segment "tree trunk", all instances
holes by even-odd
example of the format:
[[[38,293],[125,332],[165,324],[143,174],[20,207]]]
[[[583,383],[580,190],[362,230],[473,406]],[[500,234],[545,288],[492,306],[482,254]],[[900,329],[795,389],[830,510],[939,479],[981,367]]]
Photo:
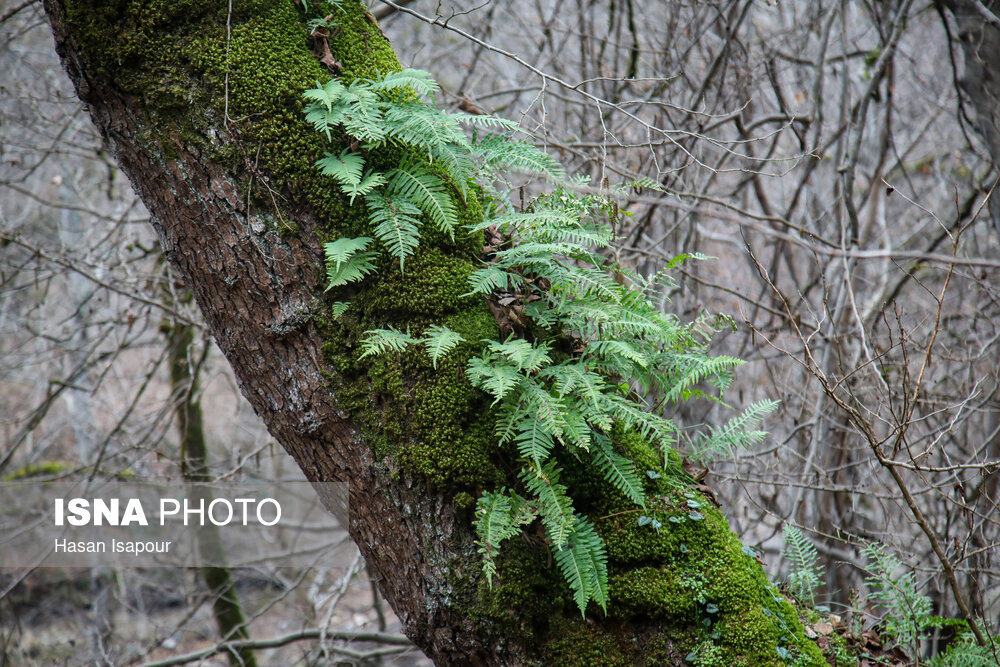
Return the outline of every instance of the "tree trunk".
[[[405,272],[387,262],[376,277],[335,297],[353,302],[349,313],[334,321],[323,287],[322,241],[365,232],[365,206],[351,206],[313,166],[324,150],[321,138],[303,119],[303,90],[331,76],[310,50],[305,23],[310,16],[332,14],[332,69],[346,79],[399,69],[397,57],[359,1],[347,0],[339,8],[289,0],[213,1],[44,0],[60,57],[99,130],[148,207],[166,255],[186,281],[250,403],[310,480],[350,482],[350,532],[409,637],[438,664],[479,665],[556,664],[680,664],[691,651],[729,664],[780,665],[788,655],[802,655],[804,664],[824,664],[816,646],[806,638],[793,608],[778,594],[714,508],[705,510],[705,520],[667,526],[659,533],[636,527],[636,515],[614,512],[613,488],[592,488],[587,510],[608,544],[611,599],[607,616],[592,608],[583,620],[543,540],[511,539],[492,590],[485,583],[471,523],[477,494],[516,483],[516,455],[496,447],[489,403],[469,386],[462,369],[480,344],[465,344],[436,367],[412,354],[359,361],[357,340],[363,331],[391,324],[400,329],[443,323],[472,342],[497,335],[497,325],[484,301],[463,296],[483,246],[481,235],[456,242],[425,236]],[[471,196],[461,216],[466,224],[482,217],[481,205]],[[659,456],[647,443],[622,444],[635,457]],[[399,155],[369,155],[371,165],[391,164]]]

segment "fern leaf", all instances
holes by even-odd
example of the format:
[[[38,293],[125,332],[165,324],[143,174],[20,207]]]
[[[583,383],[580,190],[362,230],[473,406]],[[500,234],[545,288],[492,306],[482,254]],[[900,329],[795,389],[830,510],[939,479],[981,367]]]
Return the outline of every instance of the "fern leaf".
[[[563,400],[551,394],[549,390],[534,378],[530,377],[524,377],[519,386],[521,399],[525,404],[525,409],[539,421],[553,437],[562,438],[566,423],[563,413],[567,409]]]
[[[683,354],[673,356],[671,360],[673,369],[668,375],[670,386],[664,397],[666,401],[678,401],[681,397],[681,392],[692,385],[711,377],[727,373],[731,369],[746,362],[737,358],[724,356],[710,357],[698,354]]]
[[[641,481],[635,471],[635,465],[631,460],[617,453],[606,436],[595,433],[593,453],[593,461],[602,472],[607,480],[637,505],[645,508],[645,495]]]
[[[649,367],[650,359],[633,345],[625,340],[597,340],[589,343],[586,352],[603,358],[614,363],[624,369],[628,369],[631,364],[644,369]],[[625,374],[631,376],[630,372]]]
[[[523,526],[532,522],[536,515],[524,499],[516,494],[509,495],[503,490],[496,493],[486,493],[478,499],[474,525],[479,539],[476,543],[483,558],[483,567],[490,587],[496,572],[495,557],[499,551],[499,546],[501,542],[517,534]]]
[[[351,238],[345,237],[335,241],[326,243],[324,247],[327,263],[331,262],[335,264],[336,268],[339,270],[342,264],[346,262],[356,253],[366,249],[373,239],[366,237]]]
[[[382,354],[390,351],[403,352],[409,345],[419,342],[415,338],[390,326],[388,329],[374,329],[365,332],[365,338],[361,341],[362,354],[357,358],[361,359]]]
[[[429,155],[433,155],[438,147],[453,144],[467,147],[465,152],[472,152],[467,139],[456,122],[446,113],[426,104],[414,102],[400,105],[391,105],[384,113],[385,128],[387,136],[402,146],[418,147],[424,149]]]
[[[566,493],[566,487],[558,482],[558,473],[554,462],[548,462],[542,467],[532,467],[521,472],[521,480],[537,500],[539,517],[546,529],[546,533],[555,549],[560,549],[566,545],[578,518],[573,514],[572,502]]]
[[[421,341],[426,347],[435,369],[438,359],[444,356],[457,345],[465,340],[462,336],[446,327],[438,325],[431,325],[425,332]]]
[[[456,113],[454,112],[450,114],[452,118],[461,123],[480,126],[485,128],[498,129],[504,129],[512,131],[519,129],[519,124],[510,120],[487,114],[478,114]]]
[[[553,436],[542,421],[533,417],[529,417],[521,422],[519,431],[514,439],[521,456],[534,462],[537,467],[541,467],[542,462],[546,460],[554,445]]]
[[[820,569],[818,565],[818,553],[815,546],[805,537],[799,528],[787,522],[783,525],[784,553],[789,563],[789,570],[788,583],[790,591],[795,598],[809,607],[813,607],[815,600],[815,593],[820,584]]]
[[[506,364],[498,364],[493,356],[487,354],[480,358],[474,358],[470,360],[466,373],[472,385],[482,389],[494,396],[493,406],[500,402],[520,383],[522,376],[517,368]]]
[[[574,531],[567,545],[554,552],[557,565],[573,591],[574,599],[583,617],[589,600],[595,600],[605,612],[608,599],[607,555],[602,541],[587,518],[578,514]]]
[[[507,137],[490,137],[473,146],[473,149],[489,167],[506,166],[542,175],[546,175],[556,179],[562,179],[565,175],[562,166],[549,154],[535,147],[531,142],[512,140]]]
[[[446,189],[443,181],[428,168],[415,163],[408,163],[388,173],[388,184],[385,194],[387,198],[403,198],[418,206],[439,229],[453,237],[453,231],[457,223],[457,216],[453,202]]]
[[[332,79],[325,84],[320,84],[317,81],[317,87],[312,89],[308,89],[302,94],[306,99],[318,104],[327,110],[331,110],[339,101],[343,93],[346,89],[342,83],[337,79]]]
[[[512,280],[516,279],[516,275],[494,265],[489,266],[476,270],[469,278],[469,283],[471,291],[462,296],[468,296],[476,294],[489,294],[495,291],[501,290],[505,290],[512,284]]]
[[[731,419],[720,428],[710,428],[707,434],[702,434],[693,440],[692,458],[703,463],[722,454],[730,453],[735,449],[746,449],[762,441],[767,434],[758,428],[762,420],[776,409],[780,403],[772,400],[762,400],[752,404],[741,414]]]
[[[345,302],[337,301],[332,304],[331,309],[331,317],[336,320],[340,318],[349,308],[351,304],[349,302]]]
[[[338,156],[328,153],[323,157],[316,161],[316,165],[323,174],[334,177],[342,186],[360,185],[362,179],[362,174],[365,163],[364,158],[359,154],[353,153],[348,149],[344,149]]]
[[[376,252],[363,252],[373,240],[367,237],[358,238],[342,238],[324,245],[327,264],[327,290],[361,280],[368,274],[376,270],[374,261],[377,256]]]
[[[504,342],[488,341],[488,350],[506,359],[516,365],[519,370],[527,372],[535,372],[552,362],[548,352],[548,344],[532,345],[528,340],[511,338]]]
[[[385,176],[379,172],[368,171],[362,179],[357,184],[345,184],[341,186],[343,192],[349,196],[351,205],[357,196],[367,196],[376,188],[385,184]]]
[[[372,90],[386,92],[400,90],[412,89],[418,96],[430,96],[439,91],[439,86],[430,73],[422,70],[414,69],[404,69],[402,70],[385,74],[371,82],[370,86]]]
[[[887,612],[884,635],[891,639],[890,645],[896,645],[907,648],[909,652],[915,653],[931,618],[932,604],[930,598],[919,592],[919,588],[913,571],[904,567],[900,561],[881,544],[869,543],[862,549],[869,562],[869,576],[865,579],[871,591],[870,598],[885,608]]]
[[[405,258],[411,255],[419,244],[420,209],[406,199],[391,200],[378,193],[370,193],[365,197],[371,221],[375,226],[374,231],[375,237],[385,244],[391,255],[399,259],[400,271],[403,271]]]

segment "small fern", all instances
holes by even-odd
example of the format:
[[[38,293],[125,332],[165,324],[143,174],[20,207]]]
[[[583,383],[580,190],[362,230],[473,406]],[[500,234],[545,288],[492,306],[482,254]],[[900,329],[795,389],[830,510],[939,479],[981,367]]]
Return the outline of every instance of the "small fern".
[[[501,542],[520,533],[522,527],[534,521],[537,515],[534,509],[522,498],[515,493],[508,494],[505,489],[495,493],[487,492],[478,499],[476,513],[476,528],[479,539],[477,543],[483,562],[484,572],[490,585],[497,571],[495,558],[499,552]]]
[[[443,357],[456,346],[465,340],[461,335],[445,327],[437,325],[432,325],[427,330],[421,341],[426,347],[434,368],[436,369],[438,360]]]
[[[328,281],[327,290],[361,280],[366,275],[376,271],[374,261],[377,256],[376,252],[364,252],[373,239],[366,237],[358,238],[342,238],[324,245],[325,252],[327,257],[327,275]]]
[[[388,199],[380,193],[371,193],[365,197],[371,221],[374,225],[374,234],[386,247],[392,256],[398,258],[401,272],[403,271],[406,257],[412,255],[419,244],[419,230],[421,223],[419,217],[421,210],[413,203],[405,198],[395,199]]]
[[[815,547],[803,534],[799,528],[792,524],[786,522],[783,527],[784,545],[784,553],[789,564],[788,587],[795,598],[809,607],[815,606],[816,592],[821,583],[821,570],[818,564],[818,553]]]
[[[996,667],[998,660],[996,651],[1000,650],[997,640],[993,639],[994,648],[978,645],[974,635],[970,632],[964,632],[948,648],[945,653],[930,660],[927,664],[931,667]]]
[[[401,352],[418,341],[407,333],[402,332],[392,327],[367,331],[361,344],[362,352],[359,359],[391,352]]]
[[[930,623],[932,606],[930,598],[920,593],[913,571],[905,568],[896,556],[887,550],[885,546],[877,543],[868,543],[862,550],[869,563],[869,574],[866,580],[870,590],[870,599],[886,609],[884,636],[888,638],[891,646],[899,646],[912,656],[918,654],[920,641],[925,637],[924,632]]]

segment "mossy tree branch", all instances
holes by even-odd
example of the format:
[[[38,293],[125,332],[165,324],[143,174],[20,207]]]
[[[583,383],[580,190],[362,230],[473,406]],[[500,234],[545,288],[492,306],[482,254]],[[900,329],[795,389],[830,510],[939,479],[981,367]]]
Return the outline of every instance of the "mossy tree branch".
[[[237,3],[184,0],[45,0],[58,53],[102,134],[149,209],[166,255],[191,289],[246,398],[312,481],[350,481],[351,533],[410,638],[439,664],[681,664],[690,653],[731,664],[778,665],[795,655],[804,664],[823,664],[817,647],[806,639],[793,608],[774,590],[711,503],[692,488],[676,460],[677,475],[648,482],[659,504],[648,510],[664,528],[638,527],[633,504],[586,465],[561,460],[578,509],[589,516],[607,544],[612,593],[607,616],[593,609],[582,619],[543,539],[518,539],[498,560],[494,588],[485,582],[471,524],[476,495],[518,482],[516,454],[496,447],[489,400],[469,385],[463,370],[485,338],[497,338],[497,324],[483,299],[465,296],[483,246],[482,234],[452,240],[427,232],[402,272],[398,262],[385,261],[375,277],[331,295],[324,294],[321,243],[345,236],[364,236],[369,224],[363,204],[349,205],[334,182],[313,167],[325,147],[302,117],[302,91],[331,76],[310,50],[303,3],[257,0]],[[360,2],[344,1],[328,43],[339,77],[371,77],[400,68],[394,53]],[[432,324],[446,326],[468,340],[436,364],[420,350],[359,360],[362,332],[379,328],[423,330]],[[614,445],[644,470],[662,466],[658,449],[627,433],[618,433]],[[455,195],[463,225],[483,219],[478,198]],[[370,165],[386,169],[405,157],[390,149],[367,157]],[[330,317],[330,303],[349,296],[352,310],[339,320]],[[308,3],[318,17],[333,13],[332,7]]]

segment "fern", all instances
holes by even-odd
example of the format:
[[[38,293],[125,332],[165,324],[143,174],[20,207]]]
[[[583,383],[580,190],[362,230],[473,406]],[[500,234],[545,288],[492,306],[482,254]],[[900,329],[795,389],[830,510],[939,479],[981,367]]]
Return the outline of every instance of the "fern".
[[[810,607],[815,606],[815,593],[821,583],[820,577],[821,571],[818,565],[818,553],[815,547],[803,534],[799,528],[789,523],[785,523],[783,527],[784,545],[784,552],[789,564],[788,586],[792,594],[796,599]]]
[[[577,515],[574,532],[566,545],[555,552],[555,561],[574,593],[574,600],[584,616],[588,601],[593,600],[605,611],[609,597],[607,567],[607,556],[603,542],[596,532],[592,523],[585,517]]]
[[[401,71],[390,72],[378,77],[371,82],[371,89],[377,91],[400,91],[407,92],[412,91],[419,96],[427,96],[432,95],[440,90],[438,85],[429,72],[415,69],[405,69]]]
[[[338,156],[328,153],[324,157],[316,161],[316,165],[324,175],[331,176],[343,185],[355,185],[361,182],[365,160],[361,155],[353,153],[348,149],[344,149]]]
[[[870,590],[870,599],[886,609],[884,636],[888,638],[891,646],[899,646],[912,656],[918,654],[920,641],[924,638],[924,631],[930,623],[932,606],[930,598],[920,593],[914,573],[903,565],[885,546],[877,543],[869,543],[862,549],[869,563],[869,575],[866,580]]]
[[[730,452],[735,449],[746,449],[760,442],[766,436],[766,432],[757,429],[764,417],[776,410],[779,402],[771,400],[762,400],[749,405],[744,412],[730,420],[720,428],[709,428],[707,434],[701,434],[693,440],[693,457],[700,462],[718,457],[721,452]]]
[[[516,494],[507,495],[503,490],[497,493],[485,493],[477,502],[475,525],[479,539],[476,543],[483,558],[484,572],[490,585],[497,571],[495,558],[499,551],[500,543],[518,534],[524,525],[531,523],[537,517],[534,509],[522,498]]]
[[[331,306],[331,315],[333,319],[338,319],[348,310],[350,306],[350,302],[334,302]]]
[[[403,271],[406,257],[411,256],[419,244],[420,210],[417,206],[405,199],[388,199],[379,193],[371,193],[365,196],[371,222],[375,225],[374,230],[375,237],[385,245],[392,256],[398,258],[401,272]]]
[[[486,166],[495,169],[499,167],[511,167],[533,173],[549,176],[555,179],[562,179],[565,174],[561,165],[548,154],[526,141],[517,141],[498,136],[485,139],[474,146],[474,151],[483,161]]]
[[[425,332],[424,337],[420,340],[426,347],[434,368],[437,369],[437,361],[465,339],[461,335],[445,327],[437,325],[431,325]]]
[[[408,200],[421,209],[439,229],[453,237],[453,232],[457,222],[456,209],[443,181],[429,169],[415,162],[409,162],[387,174],[386,197]]]
[[[361,280],[368,274],[375,271],[374,259],[378,256],[376,252],[363,252],[373,240],[367,237],[358,238],[344,238],[324,244],[324,248],[327,261],[327,290]]]
[[[571,500],[567,495],[567,488],[559,482],[559,473],[554,462],[550,461],[543,466],[530,466],[521,473],[521,480],[536,499],[541,521],[546,530],[546,534],[554,549],[561,549],[567,544],[577,522],[577,518],[573,513]]]
[[[506,342],[487,341],[487,348],[492,357],[499,362],[502,358],[515,365],[519,371],[535,372],[551,362],[546,344],[532,345],[528,340],[509,338]]]
[[[945,653],[930,660],[927,664],[931,667],[995,667],[997,663],[997,656],[990,647],[977,645],[974,635],[970,632],[964,632],[948,648]],[[993,644],[996,646],[996,639]]]
[[[642,484],[635,471],[634,463],[629,459],[615,452],[608,438],[601,436],[595,439],[595,446],[593,450],[594,462],[608,480],[627,497],[638,506],[645,507],[645,494]]]
[[[481,357],[471,359],[466,372],[469,379],[472,384],[490,393],[495,398],[493,406],[502,401],[521,381],[521,376],[518,368],[505,364],[495,364],[493,355],[485,354]]]
[[[662,444],[664,474],[680,429],[672,421],[653,411],[634,392],[645,392],[667,404],[700,396],[718,401],[740,360],[706,355],[711,326],[704,319],[688,325],[658,311],[651,301],[664,282],[662,273],[647,279],[606,260],[601,251],[612,244],[612,226],[625,215],[612,198],[599,194],[582,195],[560,184],[521,210],[512,205],[506,176],[511,170],[540,174],[561,184],[566,176],[559,162],[530,142],[512,138],[518,124],[491,116],[446,113],[432,103],[439,87],[425,71],[405,70],[350,82],[330,81],[306,92],[306,119],[332,146],[316,164],[352,203],[363,196],[368,213],[369,235],[325,244],[329,288],[355,283],[375,271],[380,252],[398,262],[400,273],[419,247],[425,223],[454,240],[459,209],[472,192],[489,206],[483,220],[460,230],[477,233],[493,226],[505,240],[470,278],[468,294],[515,301],[524,336],[485,341],[464,368],[467,380],[493,398],[497,440],[520,456],[519,491],[484,492],[477,503],[475,524],[485,577],[492,586],[501,544],[537,519],[582,615],[590,601],[605,609],[609,598],[606,551],[591,521],[576,511],[568,488],[561,483],[557,455],[564,452],[590,463],[601,477],[638,508],[646,507],[645,487],[633,461],[619,452],[610,435],[616,428]],[[366,331],[359,358],[402,352],[412,345],[422,344],[433,368],[465,339],[446,327],[430,324],[419,338],[391,327]],[[775,404],[761,401],[724,425],[689,437],[696,452],[706,456],[752,444],[764,436],[756,424]],[[388,146],[404,156],[392,169],[379,170],[366,157]],[[660,187],[647,178],[617,189]],[[333,316],[341,316],[350,306],[336,301]],[[502,132],[480,138],[480,129]],[[585,185],[588,179],[576,177],[575,186]],[[471,139],[462,127],[473,126]]]
[[[386,329],[376,329],[367,331],[364,339],[361,344],[362,352],[359,356],[359,359],[383,354],[387,352],[402,352],[410,345],[419,342],[415,338],[392,327]]]

